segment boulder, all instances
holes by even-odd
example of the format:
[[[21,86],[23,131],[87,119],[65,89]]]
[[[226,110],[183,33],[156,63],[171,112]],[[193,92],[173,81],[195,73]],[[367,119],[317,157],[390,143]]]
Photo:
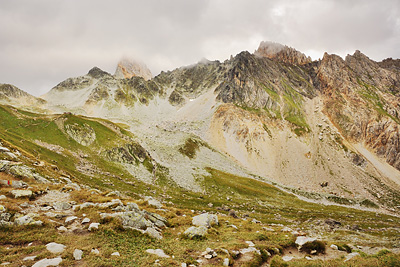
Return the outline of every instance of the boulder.
[[[312,242],[316,240],[316,238],[312,238],[304,236],[298,236],[296,239],[295,244],[299,246],[301,248],[304,244],[308,242]]]
[[[75,260],[80,260],[82,259],[83,251],[78,249],[75,249],[73,253],[73,256]]]
[[[25,197],[28,198],[32,197],[33,193],[31,190],[27,190],[17,189],[15,190],[11,190],[11,195],[15,198],[21,198]]]
[[[44,267],[53,266],[57,266],[62,262],[62,258],[60,257],[56,257],[58,258],[48,259],[46,258],[39,261],[35,263],[32,267]]]
[[[155,229],[151,227],[147,228],[144,232],[144,233],[149,235],[150,237],[161,240],[163,238],[161,234]]]
[[[71,223],[77,219],[79,217],[75,216],[69,216],[65,219],[65,223],[67,224]]]
[[[100,224],[101,223],[91,223],[88,228],[89,231],[96,230],[97,230]]]
[[[204,226],[208,228],[209,228],[214,225],[218,225],[218,219],[217,215],[207,213],[203,213],[203,214],[193,217],[192,222],[193,225],[198,226]]]
[[[157,255],[155,256],[166,258],[170,258],[170,256],[164,253],[165,252],[161,249],[147,249],[146,252],[152,254]]]
[[[27,185],[26,183],[21,181],[5,180],[0,180],[0,184],[1,184],[5,186],[10,186],[10,187],[19,189],[20,188],[24,188],[28,187],[28,183]]]
[[[57,253],[61,253],[65,250],[66,246],[62,244],[54,243],[56,242],[51,242],[46,245],[46,249],[52,253],[57,254]]]
[[[207,228],[205,226],[201,226],[197,227],[193,226],[189,228],[184,232],[184,235],[191,239],[196,237],[200,237],[200,238],[205,236],[207,232]]]
[[[54,209],[59,210],[67,210],[72,208],[72,205],[66,202],[56,202],[53,206]]]
[[[100,253],[98,249],[93,248],[91,251],[91,253],[96,255],[100,255]]]
[[[101,213],[100,215],[102,219],[107,218],[112,218],[110,217],[118,218],[122,223],[123,227],[127,228],[131,228],[145,230],[149,227],[153,227],[153,223],[150,221],[146,220],[144,216],[140,213],[134,211],[131,211],[127,212],[107,213]]]
[[[68,230],[65,226],[61,226],[56,229],[60,232],[67,232]]]
[[[119,252],[115,252],[110,255],[112,256],[118,256],[119,258],[120,254]]]
[[[163,205],[162,206],[161,202],[157,200],[150,196],[146,196],[145,199],[151,207],[152,206],[153,206],[159,209],[161,209]]]
[[[13,175],[17,177],[23,177],[36,180],[37,181],[41,183],[48,183],[49,181],[40,175],[34,172],[33,169],[26,166],[20,165],[14,165],[9,168],[8,172]]]
[[[34,220],[34,218],[38,217],[38,215],[33,213],[29,213],[29,214],[22,216],[19,214],[20,215],[16,215],[16,217],[14,221],[14,224],[18,226],[19,225],[35,225],[40,226],[43,224],[42,221],[39,220],[39,221]]]
[[[90,222],[90,219],[88,218],[84,218],[81,223],[81,224],[85,224]]]
[[[37,256],[28,256],[24,258],[23,261],[31,261],[35,260]]]

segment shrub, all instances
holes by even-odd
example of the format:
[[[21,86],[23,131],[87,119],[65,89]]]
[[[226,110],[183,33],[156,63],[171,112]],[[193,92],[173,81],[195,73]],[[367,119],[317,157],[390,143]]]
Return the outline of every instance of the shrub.
[[[300,251],[305,252],[309,254],[311,254],[312,251],[316,251],[317,254],[321,254],[320,253],[324,254],[326,249],[326,246],[324,242],[317,240],[313,240],[315,241],[305,243],[301,248]]]

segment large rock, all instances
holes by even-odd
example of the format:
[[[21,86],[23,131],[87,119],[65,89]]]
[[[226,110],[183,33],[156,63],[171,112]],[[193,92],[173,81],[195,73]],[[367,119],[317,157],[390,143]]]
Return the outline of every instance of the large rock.
[[[147,228],[144,232],[144,233],[149,235],[150,237],[161,240],[163,237],[157,230],[151,227]]]
[[[28,198],[32,197],[33,193],[31,190],[22,190],[18,189],[16,190],[11,190],[11,195],[15,198]]]
[[[55,242],[51,242],[46,245],[46,249],[52,253],[54,253],[55,254],[64,252],[64,251],[66,247],[65,245],[56,243]]]
[[[26,188],[28,185],[24,182],[20,181],[6,180],[0,180],[0,184],[7,186],[9,186],[13,188]]]
[[[152,254],[157,255],[155,256],[166,258],[170,258],[170,256],[166,254],[165,253],[162,249],[147,249],[146,252]]]
[[[39,261],[35,263],[32,267],[44,267],[53,266],[57,266],[62,262],[62,258],[60,257],[56,257],[58,258],[48,259],[46,258]]]
[[[76,260],[80,260],[82,259],[83,251],[79,249],[75,249],[73,253],[74,259]]]
[[[16,215],[14,222],[15,225],[38,225],[38,226],[42,225],[42,222],[40,221],[35,221],[35,218],[39,215],[32,213],[30,213],[30,214],[22,216],[20,215]]]
[[[300,247],[304,245],[304,244],[308,242],[312,242],[316,240],[316,238],[314,238],[303,236],[298,236],[296,239],[295,244],[299,246]]]
[[[26,178],[33,179],[41,183],[48,183],[49,181],[42,176],[36,173],[35,173],[33,169],[26,166],[20,165],[12,165],[8,170],[9,173],[17,177],[22,178]]]
[[[218,225],[218,219],[217,215],[207,213],[203,213],[203,214],[193,217],[192,222],[193,225],[198,226],[204,226],[208,228],[209,228],[214,225]]]
[[[193,238],[200,237],[200,238],[205,236],[207,233],[207,228],[205,226],[201,226],[197,227],[193,226],[189,228],[184,232],[184,235],[191,239]]]

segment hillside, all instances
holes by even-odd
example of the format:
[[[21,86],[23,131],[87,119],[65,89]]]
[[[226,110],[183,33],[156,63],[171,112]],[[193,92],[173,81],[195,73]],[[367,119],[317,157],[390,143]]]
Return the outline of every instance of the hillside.
[[[40,98],[36,98],[11,85],[0,86],[0,224],[0,262],[18,266],[108,266],[310,266],[311,261],[316,266],[394,266],[400,262],[399,252],[400,173],[398,136],[399,132],[399,68],[396,60],[373,61],[358,51],[344,59],[334,55],[325,54],[322,60],[313,62],[301,52],[287,46],[263,41],[255,53],[243,52],[223,62],[202,60],[196,64],[161,73],[153,79],[146,66],[120,61],[115,76],[94,66],[87,74],[61,82]]]

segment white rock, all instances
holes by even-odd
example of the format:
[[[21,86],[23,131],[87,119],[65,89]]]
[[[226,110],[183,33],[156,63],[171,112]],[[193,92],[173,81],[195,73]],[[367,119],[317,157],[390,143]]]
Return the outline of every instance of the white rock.
[[[56,257],[58,258],[48,259],[46,258],[39,261],[35,263],[32,267],[44,267],[53,266],[57,266],[62,262],[62,258],[60,257]]]
[[[309,256],[304,257],[308,260],[312,260],[313,259]]]
[[[28,256],[24,258],[23,261],[31,261],[36,260],[34,259],[38,256]]]
[[[344,262],[348,261],[354,257],[361,255],[357,252],[352,252],[354,253],[347,254],[345,257],[345,258]]]
[[[151,227],[148,227],[144,232],[144,233],[149,235],[149,236],[160,240],[164,238],[163,237],[158,231]]]
[[[151,207],[152,206],[153,206],[159,209],[163,207],[163,206],[160,201],[159,201],[155,199],[150,196],[146,196],[145,199]]]
[[[291,256],[284,256],[283,255],[282,260],[286,262],[290,261],[295,257]]]
[[[212,257],[212,255],[208,254],[204,256],[206,259],[211,259]]]
[[[4,195],[0,195],[0,200],[1,200],[8,198]]]
[[[338,246],[333,244],[329,247],[332,248],[334,250],[338,250]]]
[[[119,258],[120,254],[119,252],[115,252],[110,255],[112,256],[118,256]]]
[[[284,232],[291,232],[294,231],[290,228],[285,226],[281,231]]]
[[[91,252],[92,253],[96,255],[99,255],[100,253],[98,249],[92,249]]]
[[[75,260],[80,260],[82,259],[83,251],[78,249],[75,249],[73,253],[73,256]]]
[[[223,262],[223,266],[229,266],[229,258],[225,258]]]
[[[312,238],[304,236],[298,236],[296,239],[295,244],[296,244],[301,247],[302,246],[306,243],[308,242],[312,242],[316,240],[316,238]]]
[[[28,198],[32,196],[33,194],[34,193],[30,190],[25,190],[19,189],[21,190],[11,190],[11,192],[10,192],[14,197],[15,198],[26,197]]]
[[[91,223],[88,228],[89,231],[92,231],[92,229],[96,229],[97,230],[100,224],[101,223]]]
[[[54,243],[56,242],[52,242],[46,245],[46,249],[52,253],[61,253],[65,250],[66,246],[62,244]]]
[[[256,245],[251,241],[245,241],[246,245],[247,243],[249,247],[253,247]]]
[[[192,219],[192,224],[196,226],[204,226],[208,228],[209,228],[213,225],[218,225],[218,219],[217,215],[207,213],[203,213],[203,214],[196,216],[195,215]]]
[[[58,231],[63,232],[67,232],[68,230],[65,226],[61,226],[57,228]]]
[[[81,223],[82,224],[89,223],[90,221],[90,219],[88,218],[84,218]]]
[[[10,265],[12,263],[8,262],[4,262],[0,264],[2,266]]]
[[[181,263],[181,267],[187,267],[187,264],[185,263]]]
[[[165,252],[161,249],[147,249],[146,251],[147,253],[156,255],[160,257],[166,258],[170,258],[170,256],[164,253]]]
[[[68,223],[66,224],[71,223],[79,217],[73,216],[69,216],[65,219],[65,223]]]

